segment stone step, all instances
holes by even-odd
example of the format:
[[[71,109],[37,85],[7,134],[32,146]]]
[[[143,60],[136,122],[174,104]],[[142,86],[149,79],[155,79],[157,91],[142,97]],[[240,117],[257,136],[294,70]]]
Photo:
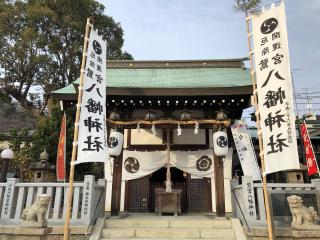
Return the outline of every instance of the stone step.
[[[152,240],[167,240],[167,238],[103,238],[99,240],[149,240],[147,239]],[[211,238],[209,239],[204,239],[207,240],[221,240],[221,238]],[[235,238],[223,238],[223,240],[235,240]],[[186,239],[189,240],[199,240],[199,238],[194,239],[188,238]],[[182,239],[174,238],[169,239],[172,240],[180,240]]]
[[[112,229],[103,229],[102,232],[102,238],[108,238],[106,239],[115,238],[134,238],[135,236],[135,229],[124,229],[120,228],[116,229],[114,228],[110,228]]]
[[[169,228],[152,228],[154,229],[146,228],[105,228],[102,232],[102,238],[112,239],[113,238],[134,238],[153,239],[157,239],[161,238],[166,239],[212,239],[213,237],[216,239],[234,239],[234,233],[232,229],[191,229]]]
[[[209,229],[231,229],[232,227],[232,222],[229,220],[214,220],[210,219],[206,220],[188,220],[178,219],[176,220],[170,220],[170,227],[173,228],[180,228],[199,229],[204,229],[202,228]]]
[[[110,228],[177,228],[196,229],[200,228],[217,229],[221,229],[221,228],[225,229],[232,228],[232,222],[229,220],[214,220],[210,219],[206,220],[202,220],[194,219],[196,220],[188,219],[189,220],[181,219],[147,219],[149,220],[141,219],[107,219],[105,222],[105,227]]]
[[[165,238],[169,239],[176,238],[180,239],[193,238],[200,238],[200,232],[199,230],[187,229],[172,229],[169,228],[165,229],[136,229],[136,233],[135,237],[140,238],[151,238],[149,239],[158,238]]]
[[[233,229],[202,229],[200,230],[201,234],[201,238],[204,239],[209,239],[213,237],[219,239],[233,238],[235,237]]]
[[[108,228],[149,228],[147,227],[154,228],[168,228],[170,223],[169,220],[161,219],[150,219],[146,220],[140,219],[106,219],[105,222],[105,227]]]

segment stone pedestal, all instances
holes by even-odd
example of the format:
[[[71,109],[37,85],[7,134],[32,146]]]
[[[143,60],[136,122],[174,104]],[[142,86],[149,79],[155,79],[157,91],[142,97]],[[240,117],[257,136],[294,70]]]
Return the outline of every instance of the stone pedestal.
[[[47,239],[46,235],[52,231],[52,228],[28,228],[12,226],[0,226],[0,239],[6,239],[25,240],[45,240]]]
[[[307,230],[292,230],[292,236],[294,239],[298,239],[313,240],[320,239],[320,231],[318,230],[319,231]]]
[[[278,227],[276,228],[275,229],[275,235],[277,240],[319,240],[320,238],[320,231],[312,230],[295,230],[288,227],[282,228]],[[268,231],[266,227],[260,228],[254,227],[256,228],[251,228],[250,231],[245,227],[243,227],[245,233],[248,238],[249,239],[264,240],[268,240]]]

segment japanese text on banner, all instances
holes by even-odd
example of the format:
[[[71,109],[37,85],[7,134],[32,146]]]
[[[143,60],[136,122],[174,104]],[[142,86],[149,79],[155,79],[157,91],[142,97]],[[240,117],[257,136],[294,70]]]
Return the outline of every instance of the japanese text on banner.
[[[255,73],[257,84],[257,90],[259,102],[259,108],[261,119],[261,128],[263,136],[263,140],[265,164],[265,172],[266,174],[278,171],[290,169],[299,169],[299,161],[297,149],[292,91],[292,84],[290,68],[284,3],[282,1],[278,7],[272,7],[268,10],[256,15],[252,15],[253,42],[254,46]]]
[[[105,162],[107,158],[106,133],[106,121],[105,123],[106,115],[106,42],[92,29],[90,33],[85,71],[84,76],[83,93],[79,125],[78,152],[78,157],[76,163],[89,162]]]

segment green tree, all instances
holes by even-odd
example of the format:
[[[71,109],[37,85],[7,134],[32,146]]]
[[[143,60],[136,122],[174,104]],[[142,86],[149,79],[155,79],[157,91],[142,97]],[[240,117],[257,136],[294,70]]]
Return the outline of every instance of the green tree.
[[[90,16],[94,22],[94,26],[108,43],[107,54],[107,59],[133,59],[130,54],[122,51],[123,41],[123,31],[119,23],[116,23],[112,17],[107,16],[103,13],[105,8],[103,5],[94,0],[36,0],[18,1],[0,0],[0,91],[12,97],[19,102],[22,107],[38,118],[43,115],[46,108],[50,92],[55,89],[60,88],[70,83],[79,76],[82,53],[83,39],[86,20]],[[37,93],[31,93],[30,88],[36,85],[43,89]]]
[[[46,149],[49,154],[49,162],[52,164],[56,164],[57,150],[60,132],[62,118],[63,114],[58,106],[54,104],[54,106],[51,110],[50,118],[44,117],[40,118],[37,125],[36,129],[32,137],[32,146],[30,151],[32,160],[38,161],[41,152]],[[74,129],[75,108],[71,107],[66,109],[66,114],[67,120],[66,127],[67,131],[66,136],[66,168],[67,177],[69,174],[70,160],[71,158]],[[102,168],[100,163],[85,163],[76,165],[75,172],[75,180],[83,181],[83,175],[95,175],[97,179],[101,177],[101,172]]]
[[[247,15],[249,10],[254,10],[258,7],[261,2],[261,0],[235,0],[234,6],[234,10],[236,11],[245,13]]]
[[[12,168],[16,170],[17,177],[21,179],[22,182],[29,182],[32,180],[33,176],[32,172],[30,170],[30,166],[32,162],[32,152],[31,137],[29,134],[29,130],[25,128],[26,129],[14,129],[10,131],[10,142],[9,147],[13,150],[14,154],[14,158],[10,161],[10,168]]]

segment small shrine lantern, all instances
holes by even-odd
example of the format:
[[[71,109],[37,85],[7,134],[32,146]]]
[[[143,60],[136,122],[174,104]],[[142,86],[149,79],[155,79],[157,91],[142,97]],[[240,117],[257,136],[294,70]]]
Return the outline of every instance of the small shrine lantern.
[[[34,170],[34,182],[51,182],[55,180],[54,176],[55,172],[55,165],[53,165],[48,162],[49,156],[45,149],[40,155],[40,161],[38,162],[33,163],[31,167],[30,168],[33,172]]]
[[[308,169],[307,166],[300,163],[300,169],[288,171],[284,172],[286,173],[286,183],[305,183],[304,180],[304,172],[307,176]]]

